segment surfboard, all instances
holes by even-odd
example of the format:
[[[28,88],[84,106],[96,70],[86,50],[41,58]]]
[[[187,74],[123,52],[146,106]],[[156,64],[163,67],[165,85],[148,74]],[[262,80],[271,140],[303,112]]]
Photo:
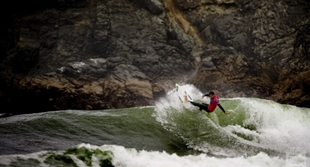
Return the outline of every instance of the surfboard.
[[[193,101],[193,100],[190,95],[189,95],[184,87],[185,86],[180,86],[180,85],[176,83],[175,88],[175,89],[177,92],[178,97],[182,103],[188,102],[185,100],[187,99],[189,101]]]

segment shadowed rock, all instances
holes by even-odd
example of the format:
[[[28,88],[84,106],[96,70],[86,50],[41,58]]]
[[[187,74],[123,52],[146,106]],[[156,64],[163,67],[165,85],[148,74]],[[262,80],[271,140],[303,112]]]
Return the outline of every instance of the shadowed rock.
[[[5,112],[23,113],[65,109],[104,109],[151,105],[167,91],[173,89],[175,83],[192,83],[202,91],[215,90],[221,97],[258,97],[271,99],[280,102],[309,107],[309,83],[309,33],[310,3],[304,0],[290,1],[262,0],[256,1],[224,0],[199,0],[195,1],[175,0],[134,0],[102,1],[94,0],[56,1],[50,0],[43,3],[36,0],[28,1],[18,0],[7,4],[12,10],[2,13],[3,26],[0,32],[0,103]],[[36,2],[36,6],[30,5]]]

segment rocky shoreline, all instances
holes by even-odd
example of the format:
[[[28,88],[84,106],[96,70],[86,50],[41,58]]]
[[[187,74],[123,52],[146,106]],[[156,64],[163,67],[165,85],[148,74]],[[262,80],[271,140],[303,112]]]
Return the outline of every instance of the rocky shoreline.
[[[0,103],[4,112],[19,113],[37,112],[67,109],[106,109],[153,105],[155,101],[173,87],[176,82],[193,84],[202,91],[214,90],[222,97],[258,97],[303,107],[310,107],[310,68],[309,64],[310,18],[310,3],[304,0],[290,1],[262,0],[256,1],[222,0],[199,0],[192,2],[185,0],[120,0],[116,1],[98,0],[88,0],[62,1],[50,0],[45,3],[33,0],[37,7],[31,6],[31,1],[19,1],[8,4],[10,10],[2,14],[5,26],[1,29],[0,52]]]

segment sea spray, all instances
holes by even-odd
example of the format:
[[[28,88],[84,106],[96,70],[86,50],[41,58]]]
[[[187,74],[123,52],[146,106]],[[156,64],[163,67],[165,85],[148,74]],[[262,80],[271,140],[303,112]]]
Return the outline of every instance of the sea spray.
[[[308,130],[310,127],[310,110],[288,105],[284,105],[268,100],[253,98],[232,98],[228,99],[220,98],[221,103],[226,109],[231,111],[231,115],[225,115],[217,109],[212,113],[208,113],[200,111],[189,103],[185,104],[179,101],[175,92],[170,90],[167,96],[157,101],[155,105],[155,114],[156,118],[165,128],[183,139],[189,147],[198,150],[215,155],[234,156],[239,156],[243,154],[253,155],[259,152],[265,152],[271,155],[279,155],[284,156],[292,148],[303,149],[305,153],[310,151],[309,146],[306,140],[310,138],[310,133]],[[202,93],[192,85],[184,85],[186,91],[192,96],[195,101],[204,102],[201,98]]]

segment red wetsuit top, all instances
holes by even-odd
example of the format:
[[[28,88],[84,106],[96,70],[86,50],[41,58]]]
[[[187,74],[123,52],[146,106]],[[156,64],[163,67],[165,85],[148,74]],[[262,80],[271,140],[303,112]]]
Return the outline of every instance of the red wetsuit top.
[[[213,112],[219,103],[219,99],[218,96],[215,95],[214,97],[210,99],[210,105],[209,103],[208,110],[211,112]]]

